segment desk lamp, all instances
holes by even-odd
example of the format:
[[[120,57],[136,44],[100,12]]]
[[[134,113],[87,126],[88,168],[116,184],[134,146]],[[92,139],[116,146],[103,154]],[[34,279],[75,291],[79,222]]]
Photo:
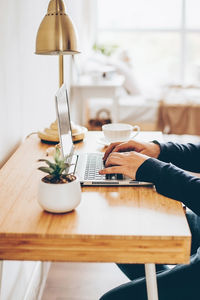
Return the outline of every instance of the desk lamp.
[[[63,0],[51,0],[49,3],[47,13],[43,19],[38,30],[36,40],[36,49],[35,53],[41,55],[58,55],[59,59],[59,87],[63,84],[64,80],[63,63],[63,55],[72,55],[80,53],[77,46],[77,35],[75,27],[71,19],[67,13],[66,15],[65,6]],[[58,140],[52,135],[51,129],[56,130],[56,123],[53,123],[53,128],[45,130],[43,133],[39,133],[39,137],[44,140],[55,142]]]

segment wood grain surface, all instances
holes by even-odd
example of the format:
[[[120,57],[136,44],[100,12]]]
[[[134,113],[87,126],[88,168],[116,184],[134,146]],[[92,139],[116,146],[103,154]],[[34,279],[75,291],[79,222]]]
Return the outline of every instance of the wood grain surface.
[[[31,136],[24,142],[0,171],[0,259],[15,260],[71,261],[96,262],[173,263],[189,263],[190,246],[191,240],[190,233],[181,203],[175,201],[160,195],[151,187],[83,187],[81,204],[74,211],[64,214],[53,214],[43,211],[37,201],[37,193],[39,181],[43,175],[37,168],[38,164],[37,160],[45,156],[48,145],[43,143],[35,136]],[[84,151],[104,151],[104,147],[96,142],[100,132],[88,132],[84,141],[76,145],[77,152]],[[140,133],[140,138],[144,140],[161,139],[160,132]]]

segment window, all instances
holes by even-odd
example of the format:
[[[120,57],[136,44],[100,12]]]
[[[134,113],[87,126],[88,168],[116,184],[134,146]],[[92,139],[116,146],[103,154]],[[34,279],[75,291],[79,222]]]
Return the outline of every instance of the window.
[[[199,15],[200,7],[200,0],[102,0],[98,0],[97,44],[116,44],[122,49],[127,49],[131,59],[135,76],[139,82],[141,86],[152,86],[156,87],[170,82],[195,83],[198,78],[198,71],[200,63],[200,19]]]

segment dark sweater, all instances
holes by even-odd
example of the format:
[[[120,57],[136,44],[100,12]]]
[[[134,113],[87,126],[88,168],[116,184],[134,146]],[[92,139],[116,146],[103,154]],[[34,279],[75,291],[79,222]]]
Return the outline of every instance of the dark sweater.
[[[169,142],[164,144],[160,144],[161,151],[158,159],[150,158],[143,163],[138,169],[136,175],[136,180],[142,181],[153,182],[155,185],[157,192],[163,195],[174,199],[182,202],[195,213],[200,216],[200,178],[191,175],[184,171],[185,170],[196,172],[200,172],[200,144],[180,144]]]

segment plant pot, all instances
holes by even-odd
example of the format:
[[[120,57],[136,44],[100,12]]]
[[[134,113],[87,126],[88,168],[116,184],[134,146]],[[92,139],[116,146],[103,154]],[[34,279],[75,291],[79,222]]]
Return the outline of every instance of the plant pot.
[[[76,208],[79,204],[81,200],[81,190],[80,183],[76,178],[76,180],[66,183],[56,183],[58,184],[50,183],[46,183],[41,180],[39,186],[38,197],[38,201],[41,207],[45,210],[49,212],[56,213],[62,213],[71,211]]]

